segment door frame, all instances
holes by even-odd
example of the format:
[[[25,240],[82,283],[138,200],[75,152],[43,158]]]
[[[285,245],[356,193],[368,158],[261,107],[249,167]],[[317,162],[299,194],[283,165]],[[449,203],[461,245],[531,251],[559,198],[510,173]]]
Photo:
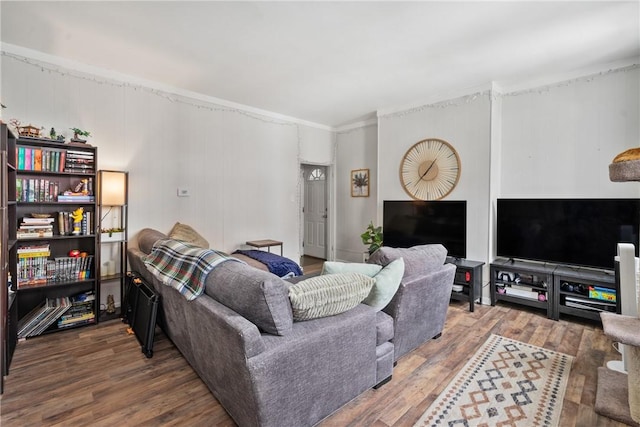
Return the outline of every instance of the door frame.
[[[305,186],[305,166],[314,167],[320,166],[326,168],[326,206],[327,210],[326,233],[325,239],[326,243],[325,254],[327,260],[331,261],[335,259],[334,247],[335,235],[335,180],[334,173],[335,167],[331,164],[327,164],[308,162],[301,162],[299,166],[299,175],[300,179],[299,192],[299,204],[298,208],[299,216],[299,252],[301,257],[304,253],[305,228],[304,225],[304,212],[303,212],[305,196],[304,192]]]

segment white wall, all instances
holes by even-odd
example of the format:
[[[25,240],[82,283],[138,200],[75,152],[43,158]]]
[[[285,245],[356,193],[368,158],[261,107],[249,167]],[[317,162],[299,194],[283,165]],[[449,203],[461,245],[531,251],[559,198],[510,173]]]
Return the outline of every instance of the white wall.
[[[505,94],[502,99],[502,139],[500,179],[500,197],[575,197],[594,198],[637,197],[640,193],[640,186],[630,183],[614,183],[609,180],[608,166],[616,154],[640,144],[640,69],[636,68],[588,77],[519,93]]]
[[[378,152],[379,163],[378,222],[382,220],[382,204],[384,200],[411,200],[402,188],[399,179],[399,166],[402,158],[408,149],[418,141],[428,138],[438,138],[449,142],[458,152],[461,163],[461,174],[457,187],[447,196],[447,200],[467,200],[467,259],[488,262],[488,242],[490,165],[490,127],[491,98],[488,91],[483,92],[405,111],[399,111],[379,116],[379,129]]]
[[[336,195],[337,200],[336,227],[336,259],[354,262],[362,262],[363,254],[367,248],[362,242],[360,236],[365,230],[370,221],[380,226],[377,215],[378,187],[379,189],[377,166],[378,159],[377,154],[377,126],[374,122],[348,130],[337,132]],[[357,169],[370,169],[370,197],[351,197],[351,171]]]
[[[299,163],[303,153],[306,161],[327,164],[334,158],[332,132],[280,119],[160,91],[29,59],[5,56],[1,65],[2,102],[9,107],[3,112],[3,119],[18,118],[22,123],[55,128],[68,136],[70,126],[90,130],[93,135],[88,142],[98,147],[98,168],[130,171],[129,230],[131,237],[146,226],[168,232],[176,221],[190,224],[209,240],[212,247],[230,252],[252,239],[271,238],[284,241],[284,255],[295,260],[299,259],[300,228],[299,223],[300,192]],[[177,197],[178,186],[190,189],[191,197]]]

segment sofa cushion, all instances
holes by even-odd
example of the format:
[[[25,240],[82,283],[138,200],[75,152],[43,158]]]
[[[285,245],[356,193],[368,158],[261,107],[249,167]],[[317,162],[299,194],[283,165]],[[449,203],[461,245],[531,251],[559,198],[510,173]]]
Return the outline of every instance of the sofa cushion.
[[[382,311],[378,311],[376,314],[376,345],[380,345],[387,341],[391,341],[394,337],[394,327],[393,318],[386,313]]]
[[[325,261],[321,273],[322,274],[353,273],[361,273],[373,278],[382,268],[382,266],[377,264],[355,263],[349,263],[333,261]]]
[[[360,273],[374,278],[376,281],[369,294],[362,302],[379,310],[385,307],[391,300],[397,291],[404,274],[404,263],[402,258],[391,261],[388,265],[383,267],[377,264],[357,263],[331,262],[328,261],[324,263],[322,274],[345,273]]]
[[[334,315],[348,311],[358,305],[369,293],[375,282],[374,278],[358,273],[343,273],[341,274],[330,274],[317,276],[299,282],[289,287],[289,294],[294,320],[307,320]]]
[[[441,244],[429,244],[416,246],[409,248],[395,248],[383,246],[373,253],[366,262],[385,266],[397,258],[403,258],[405,266],[404,278],[420,274],[425,274],[438,268],[445,263],[447,253],[447,249]]]
[[[405,267],[403,258],[398,258],[389,263],[374,276],[375,281],[376,281],[369,294],[362,302],[379,310],[383,308],[390,302],[397,291],[404,275]]]
[[[177,221],[169,233],[168,236],[173,239],[178,240],[189,243],[193,245],[208,249],[209,245],[208,241],[203,237],[193,228],[186,224],[182,224]]]
[[[268,272],[256,269],[240,262],[227,262],[214,269],[208,276],[205,283],[205,293],[221,303],[235,311],[253,323],[264,332],[277,335],[284,335],[291,330],[293,321],[291,306],[289,300],[287,283],[278,277]]]
[[[156,241],[168,238],[165,234],[157,230],[150,228],[143,228],[138,234],[137,240],[139,249],[146,254],[150,254]]]

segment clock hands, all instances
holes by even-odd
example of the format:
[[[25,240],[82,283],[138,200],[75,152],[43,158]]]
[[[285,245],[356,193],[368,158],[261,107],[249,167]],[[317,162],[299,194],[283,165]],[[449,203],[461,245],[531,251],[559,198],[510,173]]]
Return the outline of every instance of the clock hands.
[[[432,168],[435,164],[436,160],[434,159],[430,165],[426,170],[420,177],[420,179],[423,179],[426,175]]]
[[[436,160],[434,159],[424,173],[420,175],[419,179],[414,182],[413,184],[414,188],[417,188],[418,185],[422,180],[425,177],[435,164]]]

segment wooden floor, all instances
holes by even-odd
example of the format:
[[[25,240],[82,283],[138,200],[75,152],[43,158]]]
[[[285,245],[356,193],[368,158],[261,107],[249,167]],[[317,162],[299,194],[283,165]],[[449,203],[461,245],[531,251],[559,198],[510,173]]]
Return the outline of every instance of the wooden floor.
[[[324,259],[313,257],[304,254],[301,258],[300,265],[303,269],[304,275],[309,274],[317,272],[320,272],[325,261]]]
[[[158,328],[153,358],[148,359],[143,355],[135,337],[127,334],[125,327],[118,319],[98,325],[35,338],[19,343],[1,399],[0,426],[8,426],[143,425],[184,425],[233,426],[233,422],[163,333]],[[609,339],[605,337],[599,325],[564,320],[552,322],[539,312],[501,304],[495,307],[477,306],[474,313],[468,312],[468,304],[452,301],[442,338],[428,342],[402,358],[394,370],[392,381],[377,390],[370,389],[322,422],[320,426],[411,426],[420,416],[480,345],[493,333],[575,356],[561,418],[561,426],[618,426],[622,425],[596,414],[593,409],[596,390],[596,369],[607,361],[619,358]]]

